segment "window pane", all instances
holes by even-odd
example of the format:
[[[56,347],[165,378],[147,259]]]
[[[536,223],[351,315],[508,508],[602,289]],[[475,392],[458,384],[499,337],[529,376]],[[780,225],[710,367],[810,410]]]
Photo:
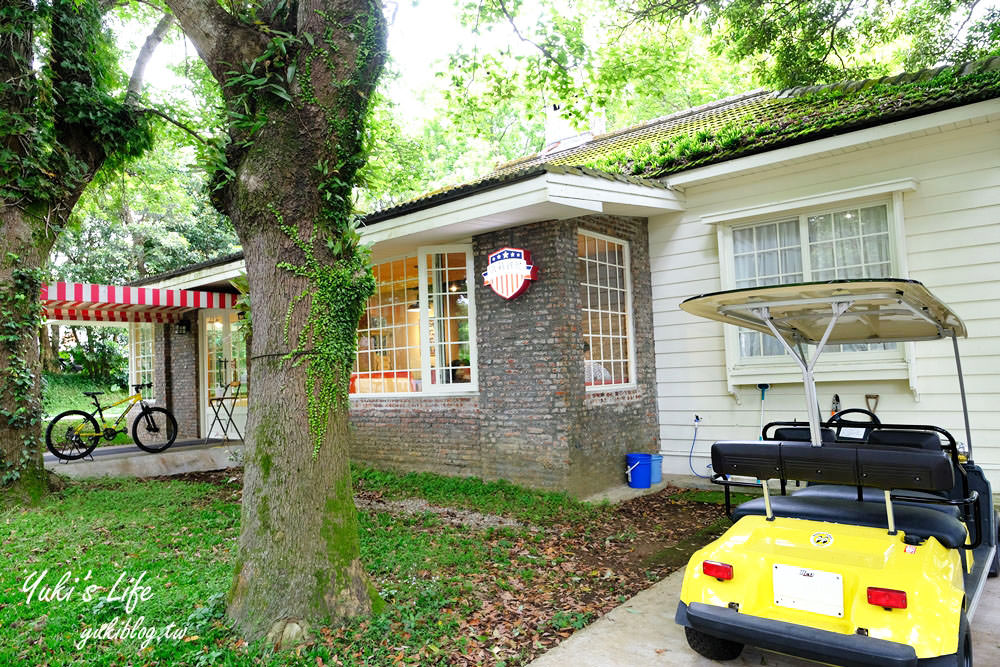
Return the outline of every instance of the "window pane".
[[[864,238],[864,251],[866,264],[878,264],[888,262],[889,258],[889,240],[887,234],[880,234]]]
[[[737,280],[745,280],[754,278],[756,275],[756,271],[754,255],[746,255],[736,256],[735,261],[735,275]]]
[[[827,241],[834,239],[831,219],[829,215],[821,215],[819,216],[812,216],[808,218],[808,222],[810,242]]]
[[[859,235],[859,224],[858,213],[855,209],[850,211],[838,212],[834,214],[836,236],[841,239],[846,237]]]
[[[863,234],[867,235],[888,232],[887,219],[887,211],[885,206],[861,208],[860,213]]]
[[[772,249],[777,247],[777,226],[773,224],[769,224],[756,227],[756,241],[758,250]]]
[[[753,235],[753,228],[745,228],[739,229],[733,231],[734,252],[738,254],[744,253],[753,252],[754,248]]]

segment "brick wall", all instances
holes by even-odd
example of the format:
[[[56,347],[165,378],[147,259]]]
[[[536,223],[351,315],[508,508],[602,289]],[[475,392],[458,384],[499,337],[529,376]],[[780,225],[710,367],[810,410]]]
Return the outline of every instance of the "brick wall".
[[[363,398],[351,400],[351,419],[354,431],[351,455],[353,459],[378,467],[412,471],[427,471],[459,476],[482,476],[482,456],[479,439],[479,399],[476,395],[463,397]]]
[[[178,424],[178,440],[199,438],[200,434],[199,426],[200,386],[198,375],[198,318],[195,312],[185,316],[191,330],[186,334],[176,334],[172,324],[154,325],[154,387],[157,404],[167,407],[174,415]]]

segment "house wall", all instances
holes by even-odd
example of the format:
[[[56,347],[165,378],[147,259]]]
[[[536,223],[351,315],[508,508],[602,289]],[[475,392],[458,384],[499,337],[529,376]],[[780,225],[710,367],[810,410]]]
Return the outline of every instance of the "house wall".
[[[356,434],[351,456],[370,465],[495,479],[502,478],[524,485],[585,495],[622,483],[626,451],[655,451],[657,435],[646,220],[608,216],[590,217],[537,223],[480,235],[473,239],[479,393],[452,397],[351,398],[351,419]],[[577,261],[577,228],[585,228],[630,242],[638,378],[634,389],[587,394],[584,384],[582,317]],[[479,279],[490,253],[504,246],[527,248],[540,271],[539,279],[520,297],[508,302],[497,295]]]
[[[716,227],[699,220],[702,216],[902,178],[918,179],[916,190],[902,194],[904,276],[921,281],[965,321],[970,337],[960,341],[973,431],[974,456],[996,483],[1000,482],[1000,290],[1000,134],[996,123],[984,123],[934,132],[692,187],[685,191],[687,210],[682,214],[653,218],[649,223],[660,443],[666,473],[687,474],[694,413],[701,416],[694,467],[705,475],[710,444],[717,439],[757,438],[761,405],[755,379],[748,378],[729,395],[722,324],[687,315],[677,306],[685,298],[722,289]],[[906,379],[817,383],[821,407],[827,410],[833,393],[839,393],[843,407],[865,407],[865,394],[879,393],[878,415],[886,421],[937,424],[966,440],[950,341],[913,343],[915,393]],[[776,384],[766,393],[765,420],[804,418],[804,401],[799,384]],[[819,373],[829,368],[821,357]]]

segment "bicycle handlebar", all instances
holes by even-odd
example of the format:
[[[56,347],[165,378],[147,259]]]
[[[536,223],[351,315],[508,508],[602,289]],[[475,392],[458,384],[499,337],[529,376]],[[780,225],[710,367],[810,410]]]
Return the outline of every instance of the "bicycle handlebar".
[[[137,392],[144,388],[152,388],[153,384],[154,383],[146,383],[142,384],[133,384],[134,390]]]

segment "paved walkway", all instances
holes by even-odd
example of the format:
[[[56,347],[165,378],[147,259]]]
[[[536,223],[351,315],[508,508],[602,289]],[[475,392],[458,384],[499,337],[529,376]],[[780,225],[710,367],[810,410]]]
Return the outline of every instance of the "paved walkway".
[[[748,647],[737,660],[721,663],[705,659],[691,650],[687,645],[683,629],[673,622],[683,575],[683,568],[634,597],[531,663],[529,667],[718,667],[722,665],[744,666],[793,667],[814,666],[818,664]],[[974,661],[978,665],[1000,665],[1000,579],[989,579],[972,624]]]
[[[93,460],[87,458],[63,463],[47,451],[44,456],[45,467],[53,472],[73,478],[117,477],[143,477],[178,474],[197,471],[216,470],[241,465],[243,445],[242,441],[231,441],[211,440],[207,444],[201,439],[176,442],[163,453],[151,454],[138,449],[134,444],[99,447],[92,452]]]

